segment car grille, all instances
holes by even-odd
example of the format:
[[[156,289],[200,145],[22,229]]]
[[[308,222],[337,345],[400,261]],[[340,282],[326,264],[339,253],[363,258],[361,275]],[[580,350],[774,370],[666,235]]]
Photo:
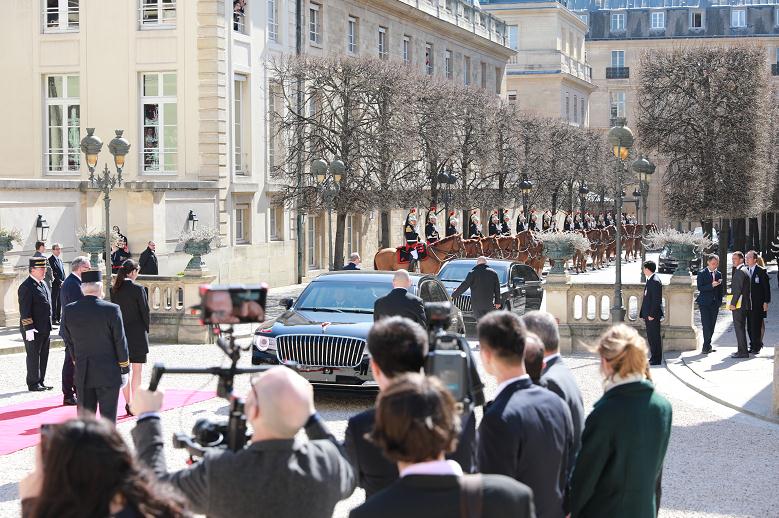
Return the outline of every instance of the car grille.
[[[471,299],[469,295],[458,296],[453,298],[452,300],[455,306],[464,312],[469,312],[472,310],[471,305]]]
[[[276,337],[278,359],[283,362],[291,361],[307,366],[330,367],[355,367],[362,361],[366,343],[363,339],[347,337],[326,335],[282,335]]]

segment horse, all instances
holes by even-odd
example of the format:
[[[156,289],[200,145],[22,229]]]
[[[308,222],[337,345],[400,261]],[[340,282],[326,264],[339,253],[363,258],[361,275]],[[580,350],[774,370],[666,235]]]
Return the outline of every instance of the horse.
[[[605,263],[607,266],[612,257],[616,257],[616,226],[610,225],[601,230],[602,238],[605,244]]]
[[[528,248],[528,260],[526,263],[535,269],[537,273],[540,277],[547,258],[543,255],[543,242],[535,238],[535,236],[531,234],[531,241]]]
[[[603,258],[605,251],[605,242],[603,238],[601,229],[592,228],[585,231],[585,235],[590,242],[590,254],[592,258],[592,262],[593,270],[603,268]]]
[[[437,274],[443,263],[450,259],[465,256],[465,242],[462,238],[461,234],[456,234],[444,238],[434,243],[427,246],[427,253],[425,258],[419,261],[420,273]],[[384,271],[394,271],[402,269],[408,270],[410,263],[406,262],[401,264],[398,260],[398,253],[397,248],[385,248],[378,251],[374,257],[374,269]]]
[[[573,261],[573,265],[575,269],[577,274],[582,273],[587,271],[587,255],[592,249],[592,243],[590,243],[590,248],[587,252],[577,249],[574,253]],[[574,233],[581,235],[587,239],[587,231],[579,229],[581,230],[575,230]]]
[[[636,256],[635,249],[635,237],[636,233],[637,225],[632,224],[622,225],[622,232],[624,237],[623,241],[623,245],[625,256],[625,261],[628,262],[631,260],[631,255],[634,260]]]
[[[476,238],[474,239],[462,239],[462,245],[464,250],[463,257],[470,258],[476,258],[485,254],[482,247],[481,239]]]
[[[500,249],[498,240],[496,236],[488,236],[480,239],[480,243],[483,251],[483,255],[489,258],[502,259],[502,254]]]
[[[516,259],[518,255],[519,248],[518,247],[519,238],[511,236],[498,236],[497,238],[498,246],[502,259]]]
[[[516,235],[516,243],[517,249],[515,258],[518,261],[529,265],[530,257],[530,249],[533,245],[534,237],[531,230],[523,230]]]

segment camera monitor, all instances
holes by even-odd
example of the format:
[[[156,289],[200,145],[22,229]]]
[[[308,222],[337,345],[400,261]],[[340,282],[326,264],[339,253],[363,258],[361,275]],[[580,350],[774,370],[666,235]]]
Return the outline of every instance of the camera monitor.
[[[260,322],[264,321],[267,295],[267,283],[252,285],[204,285],[200,287],[201,300],[201,317],[204,324],[210,325]]]

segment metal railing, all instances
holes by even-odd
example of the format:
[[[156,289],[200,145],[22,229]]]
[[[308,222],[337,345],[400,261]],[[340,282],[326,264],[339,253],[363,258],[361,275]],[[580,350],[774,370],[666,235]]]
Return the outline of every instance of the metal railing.
[[[606,79],[628,79],[630,76],[630,67],[606,67]]]

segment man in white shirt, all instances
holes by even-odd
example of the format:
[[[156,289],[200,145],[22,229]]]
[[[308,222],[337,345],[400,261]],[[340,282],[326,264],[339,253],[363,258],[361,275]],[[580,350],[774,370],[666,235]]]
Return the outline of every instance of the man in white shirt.
[[[733,326],[737,341],[737,352],[731,355],[732,358],[741,359],[749,359],[747,345],[746,330],[747,316],[751,308],[750,281],[746,266],[744,264],[744,254],[738,250],[732,253],[732,260],[734,271],[731,283],[731,291],[732,297],[727,309],[731,311],[733,316]]]

